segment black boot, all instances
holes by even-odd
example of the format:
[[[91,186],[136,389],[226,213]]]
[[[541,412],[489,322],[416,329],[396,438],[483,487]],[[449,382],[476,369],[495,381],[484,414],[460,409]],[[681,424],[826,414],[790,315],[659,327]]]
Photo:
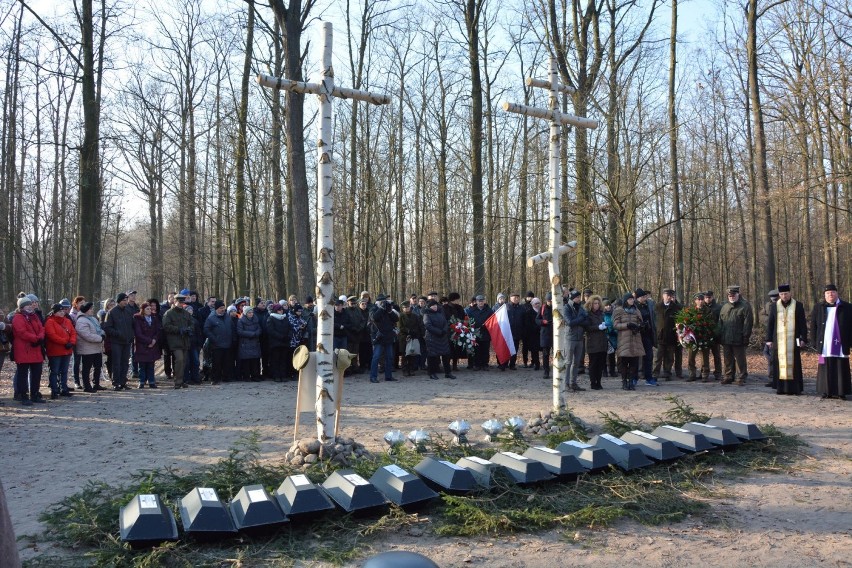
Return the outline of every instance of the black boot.
[[[632,390],[631,385],[629,379],[626,374],[621,374],[622,380],[622,390]]]

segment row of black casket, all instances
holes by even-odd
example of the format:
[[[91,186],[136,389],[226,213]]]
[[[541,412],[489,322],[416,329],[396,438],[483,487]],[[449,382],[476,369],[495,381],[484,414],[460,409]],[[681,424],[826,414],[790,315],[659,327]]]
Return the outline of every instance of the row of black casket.
[[[540,446],[529,447],[522,455],[511,452],[497,452],[488,460],[473,456],[463,457],[455,463],[427,456],[410,472],[396,465],[381,466],[368,480],[351,470],[336,470],[320,485],[314,484],[304,474],[288,476],[271,495],[262,485],[245,485],[226,506],[213,488],[195,487],[177,503],[185,535],[201,540],[218,539],[239,532],[258,534],[272,532],[289,522],[325,514],[338,508],[346,513],[371,514],[384,512],[391,503],[407,509],[420,507],[439,496],[438,492],[463,494],[482,488],[490,488],[495,475],[499,472],[518,484],[532,484],[574,477],[581,473],[602,471],[612,466],[628,471],[679,458],[685,454],[721,448],[731,448],[743,442],[766,438],[756,425],[733,420],[712,419],[705,423],[691,422],[679,427],[664,425],[649,433],[637,430],[628,432],[619,438],[606,434],[595,436],[587,443],[572,441],[562,442],[556,449]],[[171,510],[154,494],[138,494],[119,512],[120,539],[138,548],[178,539],[177,522]]]

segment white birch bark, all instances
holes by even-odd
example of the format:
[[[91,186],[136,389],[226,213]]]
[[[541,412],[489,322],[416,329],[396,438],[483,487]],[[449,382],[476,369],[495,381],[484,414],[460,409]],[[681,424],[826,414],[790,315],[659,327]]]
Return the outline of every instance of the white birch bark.
[[[333,192],[332,123],[332,99],[334,88],[334,74],[332,66],[332,23],[324,22],[322,26],[322,40],[323,50],[319,97],[319,138],[317,142],[317,217],[318,221],[316,307],[317,311],[316,380],[316,410],[318,439],[324,443],[334,437],[336,406],[334,397],[337,393],[333,360],[334,296]]]
[[[565,354],[566,323],[564,318],[559,248],[561,244],[561,182],[560,167],[562,118],[559,108],[559,81],[555,58],[551,57],[549,66],[550,86],[549,108],[550,112],[550,154],[549,158],[550,214],[549,241],[550,254],[549,271],[553,307],[552,319],[553,341],[552,374],[552,396],[553,408],[556,412],[566,406],[566,375],[567,368]]]
[[[378,105],[390,103],[391,99],[389,95],[336,87],[332,65],[332,49],[333,35],[331,22],[323,22],[321,30],[321,42],[323,46],[322,67],[318,83],[294,81],[262,74],[257,77],[258,84],[268,88],[318,95],[320,104],[319,137],[317,143],[317,187],[318,191],[317,206],[318,229],[317,248],[317,281],[316,285],[317,341],[315,356],[316,366],[316,409],[318,438],[322,443],[334,438],[338,404],[335,399],[341,395],[335,378],[333,344],[334,316],[334,266],[335,256],[333,240],[333,204],[332,107],[333,97],[354,99]]]

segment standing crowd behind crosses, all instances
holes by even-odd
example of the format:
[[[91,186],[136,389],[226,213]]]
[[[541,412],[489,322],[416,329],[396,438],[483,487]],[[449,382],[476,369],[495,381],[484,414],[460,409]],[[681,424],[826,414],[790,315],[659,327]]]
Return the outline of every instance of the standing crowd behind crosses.
[[[317,343],[317,313],[311,295],[300,304],[295,294],[277,302],[241,297],[228,304],[212,295],[202,305],[196,292],[184,289],[160,303],[156,298],[140,302],[135,291],[122,292],[98,305],[80,296],[53,304],[45,315],[35,295],[20,293],[16,309],[0,318],[0,370],[7,357],[15,363],[14,399],[26,406],[46,402],[40,388],[47,360],[49,397],[71,397],[76,389],[92,394],[109,389],[117,391],[129,389],[131,376],[138,388],[159,388],[153,366],[162,358],[165,375],[174,389],[236,381],[296,380],[291,356],[302,344],[313,351]],[[601,390],[603,377],[621,377],[621,389],[634,391],[641,378],[648,387],[673,378],[745,386],[748,375],[746,352],[754,327],[752,309],[736,285],[727,287],[725,300],[717,303],[713,291],[697,292],[685,309],[672,289],[664,289],[658,303],[641,287],[611,302],[587,290],[563,289],[568,389],[577,393],[585,390],[577,379],[586,373],[591,390]],[[470,371],[490,370],[490,335],[484,324],[498,309],[505,309],[517,354],[495,366],[499,371],[516,370],[519,356],[523,368],[542,372],[543,379],[550,379],[553,350],[553,304],[550,292],[541,300],[530,291],[522,301],[519,293],[499,294],[493,307],[479,294],[463,305],[460,293],[413,295],[398,306],[388,295],[363,292],[358,296],[340,296],[334,303],[334,349],[346,349],[355,356],[346,375],[368,374],[371,383],[397,380],[392,372],[399,368],[407,378],[424,369],[430,379],[455,379],[462,359]],[[852,343],[852,305],[839,299],[837,287],[828,283],[823,298],[812,310],[809,331],[803,304],[793,299],[789,284],[772,291],[760,314],[771,387],[779,394],[800,395],[803,389],[801,351],[810,345],[819,355],[817,394],[843,399],[852,394],[848,351]],[[687,350],[686,377],[683,366],[683,349]]]

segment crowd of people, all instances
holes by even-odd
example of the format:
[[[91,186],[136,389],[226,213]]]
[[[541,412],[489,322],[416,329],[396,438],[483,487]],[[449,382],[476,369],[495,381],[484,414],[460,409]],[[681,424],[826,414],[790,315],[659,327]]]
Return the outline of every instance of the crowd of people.
[[[317,348],[317,310],[310,295],[301,304],[295,295],[277,302],[241,297],[227,303],[210,295],[202,305],[197,292],[186,289],[170,294],[162,304],[157,298],[138,302],[136,291],[121,292],[99,306],[81,296],[53,304],[45,315],[35,294],[19,294],[16,309],[0,319],[0,369],[7,356],[15,362],[14,399],[27,406],[46,401],[40,390],[45,359],[48,364],[49,398],[71,397],[76,389],[91,394],[110,388],[117,391],[131,389],[131,377],[139,388],[159,388],[154,365],[162,359],[165,374],[174,389],[233,381],[296,380],[292,357],[298,347]],[[563,290],[563,324],[568,326],[563,351],[567,365],[567,387],[574,392],[584,391],[577,378],[587,373],[591,390],[602,390],[602,377],[621,377],[621,389],[634,390],[641,379],[650,387],[673,378],[744,386],[748,376],[746,352],[754,329],[753,310],[736,285],[727,287],[725,302],[717,302],[712,291],[697,292],[685,310],[674,289],[664,289],[658,303],[642,287],[613,300],[566,286]],[[496,366],[499,370],[533,369],[550,379],[553,350],[554,307],[551,292],[541,300],[532,292],[499,294],[493,306],[480,294],[463,303],[460,293],[413,295],[399,304],[387,295],[364,291],[358,296],[341,296],[334,301],[333,349],[347,349],[354,357],[347,375],[368,373],[370,382],[397,380],[392,373],[399,368],[408,377],[424,369],[430,379],[455,379],[462,359],[472,372],[491,369],[491,338],[485,322],[498,310],[505,309],[516,353]],[[810,343],[804,305],[793,299],[789,285],[780,285],[761,310],[770,385],[779,394],[801,394],[803,388],[801,351],[810,346],[820,354],[816,391],[824,397],[844,398],[852,394],[848,351],[852,343],[852,305],[840,300],[835,285],[825,285],[824,299],[812,309]],[[469,345],[453,332],[463,324]],[[686,376],[683,367],[683,350],[688,350]]]

